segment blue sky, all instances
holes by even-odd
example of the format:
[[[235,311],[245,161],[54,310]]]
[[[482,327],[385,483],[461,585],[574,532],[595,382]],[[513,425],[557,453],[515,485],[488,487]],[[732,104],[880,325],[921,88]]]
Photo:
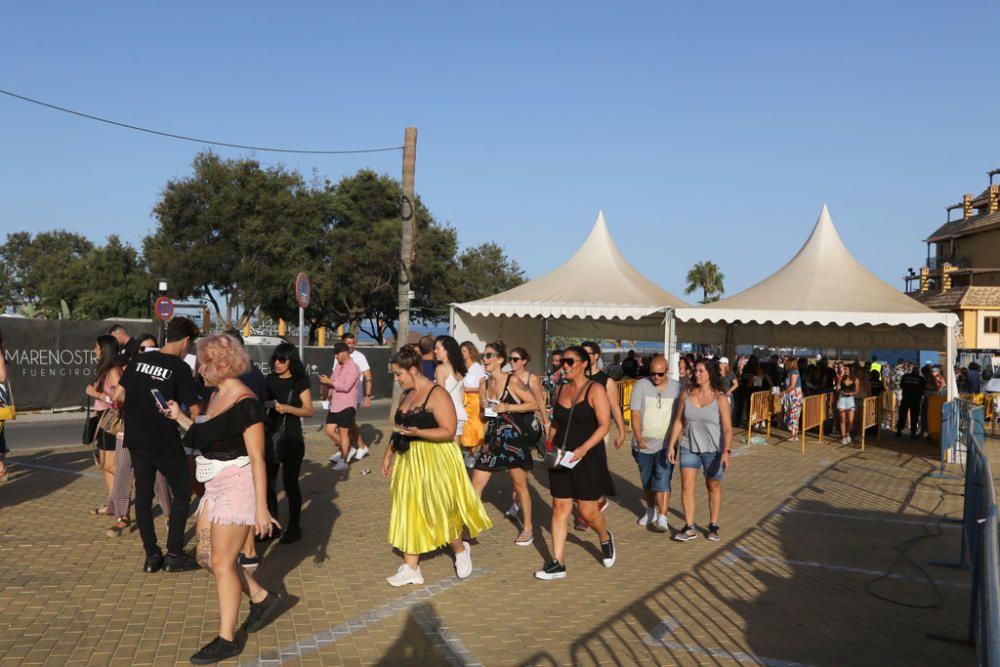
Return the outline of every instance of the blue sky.
[[[228,142],[308,148],[356,148],[399,145],[406,125],[418,127],[417,190],[438,219],[457,228],[463,246],[499,240],[533,277],[570,257],[602,208],[624,254],[637,268],[666,289],[682,296],[686,271],[696,261],[710,259],[721,265],[730,295],[777,270],[801,246],[825,202],[848,247],[864,265],[894,286],[926,256],[922,240],[945,220],[944,206],[986,187],[985,171],[1000,166],[996,48],[990,33],[1000,20],[997,3],[905,3],[429,3],[23,3],[6,6],[0,29],[0,88],[138,125]],[[150,212],[166,180],[185,176],[201,146],[117,129],[0,97],[0,232],[67,228],[99,241],[113,232],[136,244],[154,226]],[[336,180],[364,166],[399,177],[400,154],[317,157],[257,153],[256,158]],[[246,155],[245,151],[217,149],[225,157]]]

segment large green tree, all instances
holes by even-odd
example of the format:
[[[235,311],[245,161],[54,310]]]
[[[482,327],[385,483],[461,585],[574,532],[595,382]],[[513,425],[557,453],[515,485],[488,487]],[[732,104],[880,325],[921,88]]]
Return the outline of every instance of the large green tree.
[[[141,318],[149,316],[152,282],[146,270],[143,258],[132,246],[123,243],[116,235],[111,235],[104,246],[96,246],[86,256],[83,289],[77,300],[73,315],[77,319],[102,319],[114,317]]]
[[[517,262],[507,257],[502,247],[494,242],[487,242],[478,246],[466,249],[458,257],[458,271],[455,277],[454,301],[470,301],[508,290],[525,282],[525,275]]]
[[[724,292],[724,276],[717,265],[707,260],[695,264],[688,272],[685,293],[689,294],[699,289],[702,290],[703,297],[700,303],[710,303],[718,300]]]
[[[82,235],[64,230],[45,231],[34,235],[28,232],[19,232],[8,235],[6,241],[0,248],[0,261],[4,268],[0,286],[4,306],[19,306],[29,308],[32,312],[44,317],[55,318],[63,314],[62,302],[66,303],[71,314],[77,305],[77,301],[86,289],[86,257],[94,248],[94,244]]]

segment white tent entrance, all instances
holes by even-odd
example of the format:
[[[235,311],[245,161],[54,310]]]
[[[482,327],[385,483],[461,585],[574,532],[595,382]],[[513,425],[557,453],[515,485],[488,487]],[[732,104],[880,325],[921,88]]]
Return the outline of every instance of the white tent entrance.
[[[577,252],[563,265],[548,273],[505,292],[474,301],[451,305],[451,334],[460,341],[471,340],[480,350],[491,340],[502,339],[508,344],[523,346],[537,359],[536,370],[544,367],[546,336],[575,336],[596,339],[668,340],[673,319],[666,316],[670,309],[688,306],[683,301],[649,281],[625,260],[609,232],[602,212],[600,212],[590,234]]]
[[[725,346],[748,345],[853,349],[864,352],[880,348],[900,348],[944,351],[947,359],[945,371],[952,376],[955,356],[954,328],[958,320],[954,314],[937,312],[917,302],[875,276],[854,259],[840,238],[825,205],[811,234],[799,251],[784,267],[755,285],[729,298],[697,307],[678,308],[674,315],[684,329],[683,341]],[[949,399],[954,388],[953,378],[949,383]]]

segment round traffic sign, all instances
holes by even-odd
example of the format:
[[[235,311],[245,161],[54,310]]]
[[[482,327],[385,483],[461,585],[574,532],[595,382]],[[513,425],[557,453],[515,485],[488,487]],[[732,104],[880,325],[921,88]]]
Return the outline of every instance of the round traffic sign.
[[[170,298],[165,296],[161,296],[156,301],[154,305],[154,311],[157,317],[163,321],[167,321],[172,318],[174,311],[174,304]]]
[[[304,309],[308,307],[310,302],[310,283],[308,277],[304,272],[300,272],[296,277],[295,286],[295,299],[299,306]]]

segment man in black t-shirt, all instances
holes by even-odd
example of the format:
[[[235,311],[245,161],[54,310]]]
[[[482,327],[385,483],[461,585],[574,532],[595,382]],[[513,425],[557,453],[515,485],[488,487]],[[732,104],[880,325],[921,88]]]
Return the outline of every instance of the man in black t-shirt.
[[[180,317],[170,320],[167,329],[166,344],[158,351],[147,352],[130,364],[120,380],[116,400],[123,402],[125,427],[124,446],[130,450],[136,486],[135,515],[146,553],[145,572],[155,572],[162,568],[169,572],[198,569],[197,563],[183,552],[185,526],[188,515],[191,488],[186,457],[176,423],[161,413],[152,392],[156,389],[166,401],[173,400],[189,409],[193,417],[198,413],[198,399],[190,368],[183,359],[192,341],[197,335],[197,327],[187,318]],[[167,553],[165,559],[157,542],[152,514],[153,482],[158,471],[164,476],[171,491],[172,497],[168,526]]]
[[[109,329],[108,333],[116,339],[119,347],[118,362],[124,368],[128,366],[132,359],[137,354],[138,346],[138,340],[130,336],[124,326],[116,324]]]

